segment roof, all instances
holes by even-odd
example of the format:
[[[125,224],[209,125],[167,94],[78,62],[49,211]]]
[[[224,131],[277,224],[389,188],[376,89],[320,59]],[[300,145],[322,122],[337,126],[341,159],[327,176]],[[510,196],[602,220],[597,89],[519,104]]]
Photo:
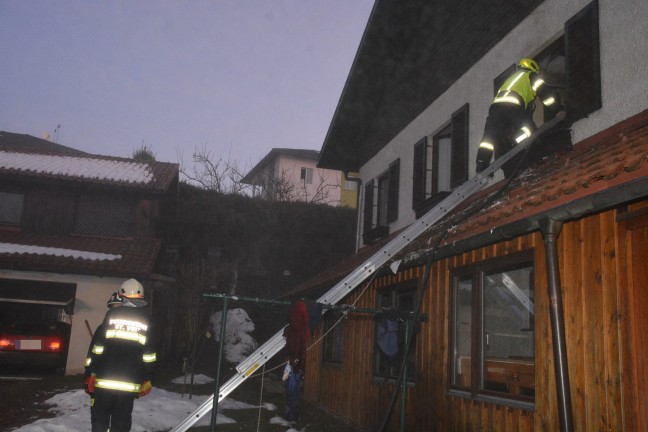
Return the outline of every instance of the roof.
[[[319,163],[319,167],[349,171],[356,171],[424,110],[540,4],[543,0],[518,0],[513,8],[510,1],[502,0],[458,2],[451,0],[410,0],[405,3],[398,0],[378,0],[375,4],[322,147]]]
[[[34,235],[0,230],[0,268],[23,271],[35,271],[103,276],[146,277],[152,270],[162,242],[158,239],[116,239],[101,237],[91,237]]]
[[[90,154],[34,137],[6,132],[0,132],[0,177],[44,179],[98,184],[106,186],[121,187],[164,193],[177,178],[179,171],[178,164],[162,162],[140,162],[130,159],[96,155]]]
[[[274,159],[280,156],[287,156],[299,159],[317,162],[320,154],[319,150],[303,149],[274,148],[242,178],[241,182],[245,184],[255,184],[255,179],[268,165],[274,161]]]
[[[395,257],[410,265],[420,264],[436,242],[441,238],[440,246],[434,255],[439,259],[538,230],[547,218],[566,221],[573,220],[627,203],[648,197],[648,109],[575,145],[571,152],[552,155],[536,165],[529,168],[507,184],[502,181],[472,196],[447,217],[418,237]],[[386,244],[386,242],[362,249],[359,253],[297,287],[291,294],[304,293],[331,287]],[[397,232],[390,235],[388,241],[397,236]]]

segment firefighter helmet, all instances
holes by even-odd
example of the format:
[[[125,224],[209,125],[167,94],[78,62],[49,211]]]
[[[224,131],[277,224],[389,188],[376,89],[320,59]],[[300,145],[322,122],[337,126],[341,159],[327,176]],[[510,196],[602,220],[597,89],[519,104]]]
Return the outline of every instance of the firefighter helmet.
[[[122,284],[119,293],[119,297],[125,297],[131,299],[140,299],[144,298],[144,289],[141,283],[134,279],[129,279]]]
[[[118,292],[114,292],[111,296],[107,302],[107,307],[112,307],[116,305],[120,305],[122,304],[122,300],[119,295]]]
[[[534,59],[526,58],[522,58],[519,63],[519,66],[526,69],[530,70],[533,72],[539,72],[540,68],[538,64]]]

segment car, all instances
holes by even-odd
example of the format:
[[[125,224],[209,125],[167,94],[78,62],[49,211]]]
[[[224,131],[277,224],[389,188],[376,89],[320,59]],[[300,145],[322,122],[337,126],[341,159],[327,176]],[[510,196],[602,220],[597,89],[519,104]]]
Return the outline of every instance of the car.
[[[45,322],[33,321],[31,322],[16,322],[3,326],[0,330],[0,364],[13,365],[24,365],[48,368],[59,370],[65,370],[71,325],[63,322]]]

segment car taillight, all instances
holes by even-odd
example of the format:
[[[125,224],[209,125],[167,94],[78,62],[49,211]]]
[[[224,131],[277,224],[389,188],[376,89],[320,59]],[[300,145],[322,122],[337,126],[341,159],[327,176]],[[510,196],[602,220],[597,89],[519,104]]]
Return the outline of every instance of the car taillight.
[[[15,340],[8,338],[4,338],[0,339],[0,350],[8,351],[12,351],[15,350]]]
[[[48,351],[57,352],[61,351],[62,345],[61,340],[57,338],[53,338],[48,341],[47,347]]]

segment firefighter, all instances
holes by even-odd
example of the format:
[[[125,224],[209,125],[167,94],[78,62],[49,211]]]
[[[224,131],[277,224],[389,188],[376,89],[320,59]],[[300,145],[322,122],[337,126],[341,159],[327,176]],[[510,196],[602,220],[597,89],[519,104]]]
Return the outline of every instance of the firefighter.
[[[129,279],[122,284],[118,293],[121,303],[115,301],[95,333],[88,351],[84,376],[86,392],[93,395],[92,420],[92,432],[129,432],[131,427],[134,399],[147,395],[152,389],[152,378],[156,361],[156,355],[148,316],[143,308],[146,304],[143,287],[136,279]]]
[[[484,130],[483,137],[478,149],[476,161],[476,169],[478,173],[487,168],[490,164],[494,152],[496,159],[510,150],[513,146],[531,135],[536,128],[532,118],[534,103],[536,96],[541,100],[544,105],[557,114],[564,109],[560,103],[559,96],[551,86],[546,85],[540,75],[540,67],[535,60],[528,58],[522,58],[519,63],[515,72],[508,77],[498,91],[490,107]],[[511,175],[516,164],[513,159],[505,164],[502,168],[507,178]]]

